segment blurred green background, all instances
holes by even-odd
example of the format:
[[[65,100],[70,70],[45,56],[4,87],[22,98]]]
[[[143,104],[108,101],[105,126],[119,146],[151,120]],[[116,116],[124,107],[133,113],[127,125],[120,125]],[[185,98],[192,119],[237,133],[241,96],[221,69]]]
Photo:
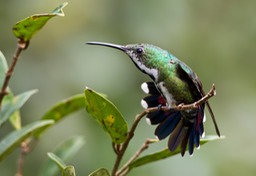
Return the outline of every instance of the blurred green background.
[[[78,0],[70,1],[68,6],[64,8],[65,17],[55,17],[33,38],[28,49],[22,55],[10,84],[13,91],[17,94],[32,89],[40,89],[38,93],[31,98],[22,110],[23,124],[38,120],[46,110],[60,100],[83,92],[85,85],[105,94],[118,106],[130,125],[136,114],[141,113],[140,99],[146,95],[140,90],[140,83],[151,80],[136,68],[126,55],[116,50],[108,48],[84,45],[86,41],[102,41],[120,44],[139,43],[151,43],[168,50],[186,63],[199,75],[206,91],[215,83],[218,95],[210,100],[218,122],[221,133],[226,139],[209,143],[204,146],[191,157],[187,155],[183,159],[180,155],[133,170],[129,175],[158,175],[162,176],[173,175],[200,175],[211,176],[244,175],[249,176],[256,175],[256,145],[255,128],[256,122],[255,113],[256,83],[255,79],[256,53],[256,1],[252,0],[239,1],[239,0],[228,1],[217,0],[213,1],[193,0],[163,0],[157,1],[139,0]],[[83,110],[71,116],[47,131],[42,137],[33,152],[26,157],[24,175],[38,175],[43,162],[47,157],[46,152],[52,151],[57,145],[70,136],[77,135],[85,136],[86,144],[76,157],[67,162],[76,166],[77,176],[87,175],[92,171],[100,167],[112,168],[115,157],[111,147],[110,139],[92,118]],[[27,0],[19,1],[0,1],[0,49],[5,55],[9,63],[16,46],[16,40],[12,33],[12,26],[19,20],[36,13],[49,12],[65,1],[35,1]],[[126,157],[134,153],[146,138],[153,137],[154,127],[147,125],[143,120],[139,125]],[[20,150],[16,150],[10,157],[0,164],[0,175],[14,175],[16,170],[16,162]],[[206,123],[206,135],[215,134],[213,125],[209,116]],[[152,146],[148,153],[166,146],[166,140]],[[1,138],[13,129],[6,124],[0,131]]]

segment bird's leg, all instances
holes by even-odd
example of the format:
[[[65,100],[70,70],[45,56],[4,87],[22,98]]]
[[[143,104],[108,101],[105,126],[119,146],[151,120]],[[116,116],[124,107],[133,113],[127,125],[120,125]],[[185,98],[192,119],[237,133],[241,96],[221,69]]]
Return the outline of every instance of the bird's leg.
[[[158,110],[156,111],[161,111],[163,106],[164,105],[160,104],[157,106]]]

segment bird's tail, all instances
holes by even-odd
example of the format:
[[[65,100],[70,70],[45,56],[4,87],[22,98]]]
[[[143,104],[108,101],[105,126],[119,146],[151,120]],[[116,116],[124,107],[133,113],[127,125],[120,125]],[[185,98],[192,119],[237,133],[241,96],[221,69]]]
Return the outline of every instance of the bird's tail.
[[[168,148],[172,151],[174,151],[180,144],[181,155],[184,156],[187,147],[188,145],[188,151],[190,155],[192,155],[194,151],[194,147],[198,148],[199,150],[200,146],[200,137],[204,137],[204,128],[203,124],[204,120],[204,112],[203,107],[199,106],[195,113],[191,114],[186,112],[177,112],[175,113],[179,113],[179,121],[176,126],[171,133],[169,139],[168,144]],[[157,127],[159,131],[161,124]],[[173,126],[170,124],[166,124],[166,126]]]

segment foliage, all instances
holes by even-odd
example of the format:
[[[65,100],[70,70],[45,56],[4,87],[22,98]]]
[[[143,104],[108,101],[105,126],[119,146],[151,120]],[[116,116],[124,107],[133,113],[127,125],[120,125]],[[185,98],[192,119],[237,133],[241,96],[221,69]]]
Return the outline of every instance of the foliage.
[[[71,158],[75,156],[75,155],[83,146],[85,142],[84,138],[81,136],[73,136],[65,141],[60,145],[52,152],[49,152],[48,155],[49,159],[45,162],[42,168],[41,173],[42,176],[48,176],[57,175],[58,171],[59,171],[58,166],[64,173],[65,168],[67,167],[65,163],[64,162]]]
[[[53,17],[58,16],[64,16],[64,14],[62,10],[68,3],[64,3],[58,7],[51,12],[52,13],[40,14],[36,14],[26,18],[16,23],[13,28],[13,32],[16,37],[21,40],[25,42],[29,42],[34,35],[34,34],[38,32],[47,22],[49,20]]]
[[[85,103],[87,111],[92,115],[95,119],[111,137],[113,143],[122,143],[126,139],[128,131],[128,128],[127,123],[119,111],[113,103],[100,94],[86,87],[85,92]]]
[[[15,67],[20,57],[21,52],[28,48],[29,43],[32,38],[52,17],[59,16],[64,16],[63,9],[68,3],[64,3],[49,13],[32,15],[16,23],[13,28],[13,32],[18,40],[18,46],[10,66],[8,66],[4,55],[0,52],[0,83],[1,88],[0,97],[0,127],[9,122],[14,127],[13,131],[3,137],[0,142],[0,162],[4,160],[17,148],[21,147],[21,155],[19,160],[24,161],[24,156],[30,152],[30,144],[35,140],[40,138],[50,126],[53,126],[73,112],[86,108],[87,112],[95,119],[111,138],[114,151],[116,154],[116,161],[113,166],[112,175],[126,175],[130,170],[148,163],[153,162],[167,158],[179,153],[179,147],[174,153],[166,149],[156,152],[152,154],[140,157],[141,153],[148,148],[150,143],[157,143],[157,140],[146,140],[144,144],[129,161],[119,169],[122,158],[133,136],[140,119],[147,113],[145,112],[141,113],[140,118],[136,118],[129,131],[128,124],[116,106],[104,95],[88,88],[84,89],[84,94],[78,94],[57,103],[41,116],[41,120],[29,123],[23,126],[21,120],[20,110],[26,102],[38,90],[33,90],[22,93],[18,95],[14,95],[8,86]],[[54,151],[48,153],[48,159],[45,163],[41,172],[42,175],[56,175],[59,169],[63,176],[75,176],[75,167],[71,165],[66,165],[67,160],[74,156],[85,143],[84,138],[78,135],[67,140]],[[90,176],[110,176],[109,171],[103,167],[91,172]],[[201,144],[218,139],[215,135],[201,140]],[[22,175],[22,169],[17,169],[17,175]],[[20,162],[18,168],[23,167]]]

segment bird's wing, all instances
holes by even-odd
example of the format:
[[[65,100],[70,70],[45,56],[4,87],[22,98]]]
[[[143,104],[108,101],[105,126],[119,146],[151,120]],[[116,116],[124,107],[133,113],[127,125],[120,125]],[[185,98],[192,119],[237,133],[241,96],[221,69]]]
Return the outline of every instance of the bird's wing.
[[[181,63],[177,64],[177,71],[179,78],[183,80],[188,83],[190,87],[193,92],[197,97],[195,97],[199,99],[202,98],[205,94],[202,88],[202,84],[200,80],[197,75],[193,72],[191,68],[189,67],[184,63]]]
[[[198,76],[193,72],[191,68],[184,63],[180,63],[178,64],[177,65],[177,72],[180,78],[187,82],[188,82],[189,85],[191,89],[199,99],[206,95],[202,87],[202,84]],[[206,101],[206,105],[208,109],[214,124],[217,135],[220,136],[220,134],[216,120],[214,114],[210,105],[208,101]],[[203,106],[204,108],[204,103]]]

